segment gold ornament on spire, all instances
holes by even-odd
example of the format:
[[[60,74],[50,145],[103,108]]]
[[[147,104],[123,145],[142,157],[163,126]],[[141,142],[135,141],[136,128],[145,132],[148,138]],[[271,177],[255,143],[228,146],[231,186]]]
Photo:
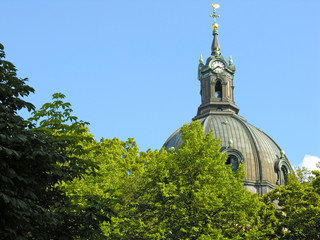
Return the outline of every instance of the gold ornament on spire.
[[[213,12],[213,14],[209,16],[214,18],[214,22],[212,26],[213,29],[216,30],[217,30],[219,26],[217,22],[216,24],[216,18],[221,16],[216,14],[216,9],[217,9],[221,6],[218,4],[212,4]]]
[[[200,56],[199,63],[202,64],[203,63],[203,59],[202,54]]]
[[[229,60],[229,65],[233,65],[232,55],[231,57],[230,55]]]
[[[219,25],[216,23],[215,22],[212,26],[212,28],[216,30],[217,28],[218,30]]]

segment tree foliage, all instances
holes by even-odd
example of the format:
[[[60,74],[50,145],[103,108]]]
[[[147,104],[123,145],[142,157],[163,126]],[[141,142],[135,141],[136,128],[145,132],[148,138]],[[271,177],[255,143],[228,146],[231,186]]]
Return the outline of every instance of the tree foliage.
[[[142,171],[144,165],[143,161],[143,157],[139,156],[139,151],[133,139],[129,139],[125,142],[115,139],[103,139],[99,142],[95,143],[94,150],[90,156],[98,166],[97,174],[93,175],[88,175],[81,179],[75,179],[71,182],[67,183],[63,183],[59,186],[72,200],[72,204],[80,211],[86,212],[89,221],[95,225],[95,233],[89,231],[80,237],[84,239],[103,239],[107,238],[110,232],[110,218],[115,216],[120,217],[121,213],[119,211],[123,205],[131,199],[132,190],[130,187],[131,177],[130,172]]]
[[[318,170],[316,170],[312,171],[312,175],[313,173],[315,177],[314,178],[312,182],[313,187],[316,193],[319,194],[320,194],[320,162],[318,162],[317,165],[316,164]]]
[[[90,216],[93,223],[100,227],[101,232],[95,227],[95,232],[84,229],[82,237],[86,239],[228,239],[273,239],[270,237],[276,236],[275,229],[277,222],[273,205],[269,206],[260,201],[258,196],[254,195],[243,188],[244,169],[242,165],[235,174],[226,163],[226,155],[220,153],[220,143],[209,134],[204,135],[200,122],[193,122],[181,129],[183,137],[183,144],[177,149],[168,152],[163,149],[154,151],[140,152],[135,142],[131,138],[124,142],[117,139],[103,139],[93,144],[91,152],[88,157],[93,159],[99,167],[95,175],[88,175],[83,178],[60,184],[59,188],[65,192],[72,200],[72,206],[79,212],[84,212]],[[96,210],[91,212],[87,212],[88,207]],[[98,200],[92,203],[92,199]],[[111,218],[111,222],[105,219]]]
[[[212,134],[204,135],[200,122],[193,122],[181,128],[183,143],[179,148],[168,152],[163,149],[159,151],[140,153],[144,163],[139,171],[132,171],[128,178],[127,188],[131,190],[130,195],[125,194],[117,217],[112,218],[110,235],[112,239],[246,239],[251,236],[259,237],[259,232],[257,228],[259,221],[259,214],[263,204],[258,200],[258,196],[252,194],[243,188],[244,169],[242,165],[234,174],[229,165],[225,164],[227,156],[220,152],[220,142],[213,138]]]
[[[32,117],[28,120],[37,125],[36,129],[39,131],[43,131],[53,138],[54,142],[53,149],[58,153],[68,158],[66,162],[60,165],[56,170],[59,171],[60,181],[69,181],[76,177],[82,177],[83,175],[94,171],[94,165],[92,161],[85,157],[90,151],[89,147],[94,141],[93,136],[89,131],[87,126],[89,123],[78,119],[76,116],[71,115],[72,111],[71,104],[68,102],[64,102],[65,95],[60,93],[54,93],[52,97],[53,102],[44,104],[40,109],[32,112]]]
[[[308,185],[309,184],[313,181],[314,177],[314,176],[310,170],[308,168],[304,167],[299,167],[295,168],[295,176],[296,176],[298,181],[302,184]]]
[[[94,160],[97,154],[97,143],[94,139],[87,126],[89,123],[83,121],[79,121],[76,116],[71,115],[72,111],[70,103],[64,101],[65,95],[58,93],[53,94],[51,103],[46,103],[38,110],[33,112],[32,116],[29,120],[38,124],[37,129],[44,132],[48,135],[53,137],[54,141],[57,146],[54,146],[55,151],[67,158],[67,161],[63,163],[57,163],[56,171],[60,178],[56,184],[48,187],[48,191],[53,191],[57,194],[50,206],[51,211],[55,213],[59,221],[56,227],[56,230],[51,233],[51,237],[54,239],[60,238],[69,239],[79,238],[84,239],[98,239],[101,234],[100,222],[106,221],[110,221],[108,214],[113,212],[99,195],[85,194],[83,190],[77,194],[72,194],[69,187],[69,192],[65,191],[65,186],[70,185],[70,182],[79,180],[88,175],[96,177],[97,165]],[[79,190],[79,185],[75,187]]]
[[[81,220],[63,211],[71,200],[56,186],[62,182],[71,180],[93,172],[94,166],[85,156],[86,152],[85,145],[94,139],[86,132],[85,123],[70,115],[70,104],[64,104],[59,98],[64,97],[58,94],[54,96],[56,101],[33,113],[33,118],[28,121],[19,116],[18,111],[24,109],[31,111],[35,109],[31,103],[22,100],[35,90],[26,84],[27,79],[21,79],[17,77],[16,69],[13,64],[5,60],[5,56],[2,45],[0,44],[0,161],[0,216],[0,236],[4,239],[73,239],[72,230],[78,231]],[[36,127],[31,121],[41,119],[40,126]],[[64,110],[59,112],[60,107]]]
[[[34,89],[26,84],[27,79],[22,79],[17,77],[15,65],[5,60],[4,47],[0,43],[0,155],[1,159],[0,166],[0,178],[1,182],[0,187],[0,235],[5,239],[27,239],[37,235],[37,239],[45,239],[44,229],[55,223],[55,217],[47,211],[47,204],[43,200],[47,187],[55,182],[53,175],[52,176],[53,167],[51,163],[64,160],[63,156],[57,155],[48,148],[50,140],[41,132],[31,130],[32,126],[30,122],[27,121],[17,114],[20,109],[34,110],[34,106],[30,103],[26,102],[22,98],[34,92]]]
[[[0,44],[0,217],[0,239],[177,239],[320,239],[318,228],[320,224],[320,171],[309,171],[304,168],[296,169],[296,175],[289,176],[287,185],[278,187],[261,198],[243,189],[244,166],[240,165],[235,174],[226,162],[227,156],[220,152],[220,142],[213,138],[212,133],[204,134],[200,122],[196,121],[182,127],[181,131],[183,143],[176,149],[140,152],[133,138],[123,142],[117,138],[95,141],[88,128],[88,123],[80,120],[72,114],[71,104],[64,101],[65,96],[60,93],[53,94],[52,102],[45,103],[39,110],[23,99],[35,90],[26,84],[27,79],[18,78],[14,65],[6,60],[2,45]],[[24,120],[17,112],[22,109],[33,111],[31,119]]]
[[[277,188],[265,195],[263,197],[264,202],[269,205],[274,205],[275,203],[278,208],[276,212],[278,220],[278,224],[275,226],[276,230],[276,237],[280,239],[320,239],[320,235],[318,228],[320,225],[320,197],[317,188],[312,185],[312,183],[306,182],[303,184],[300,183],[297,177],[293,175],[289,175],[287,185],[285,186],[281,186]],[[319,175],[313,181],[315,184],[319,179]]]

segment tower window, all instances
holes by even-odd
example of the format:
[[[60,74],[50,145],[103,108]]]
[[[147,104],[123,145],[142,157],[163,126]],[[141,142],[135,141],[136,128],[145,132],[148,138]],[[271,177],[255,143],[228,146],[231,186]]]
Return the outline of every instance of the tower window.
[[[222,98],[222,86],[220,81],[217,81],[215,87],[215,98]]]

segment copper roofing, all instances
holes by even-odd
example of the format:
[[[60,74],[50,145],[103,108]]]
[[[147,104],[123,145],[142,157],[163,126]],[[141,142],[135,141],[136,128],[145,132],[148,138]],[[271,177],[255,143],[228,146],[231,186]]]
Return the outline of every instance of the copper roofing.
[[[221,150],[229,148],[229,141],[232,140],[233,144],[232,148],[238,151],[243,155],[246,174],[245,185],[248,184],[255,185],[263,183],[268,185],[271,190],[279,184],[278,179],[278,172],[276,168],[277,164],[280,160],[281,156],[281,148],[276,144],[272,138],[259,129],[246,122],[246,120],[235,114],[224,115],[212,114],[200,119],[205,133],[209,133],[211,130],[214,137],[221,140]],[[169,137],[164,146],[167,150],[171,147],[178,147],[182,142],[180,130],[179,129]],[[257,189],[257,191],[250,189],[254,192],[259,192]],[[285,161],[288,161],[285,156]],[[290,170],[292,169],[290,165]]]

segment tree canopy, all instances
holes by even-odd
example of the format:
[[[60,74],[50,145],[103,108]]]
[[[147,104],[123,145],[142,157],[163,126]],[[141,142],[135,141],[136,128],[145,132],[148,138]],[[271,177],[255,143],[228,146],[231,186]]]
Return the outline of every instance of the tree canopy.
[[[22,109],[36,110],[32,104],[21,99],[35,90],[26,84],[27,79],[17,78],[17,71],[14,65],[5,59],[4,47],[0,43],[0,155],[1,159],[0,166],[0,206],[0,236],[6,239],[74,239],[70,231],[72,225],[81,226],[71,221],[71,217],[63,211],[64,206],[69,200],[65,193],[57,188],[57,185],[64,181],[69,181],[75,178],[80,178],[91,172],[94,167],[91,160],[86,158],[83,143],[88,143],[90,136],[85,135],[84,122],[78,122],[76,117],[70,116],[71,109],[69,104],[64,104],[58,100],[33,113],[33,118],[29,120],[23,119],[17,112]],[[41,121],[38,127],[31,121],[40,119],[42,117],[48,117]],[[63,96],[54,94],[54,99]],[[60,106],[65,112],[59,111]]]
[[[268,231],[260,231],[258,227],[266,223],[260,216],[266,217],[263,212],[266,208],[257,195],[252,194],[243,188],[244,169],[242,165],[235,174],[229,165],[225,164],[227,158],[225,154],[220,153],[220,142],[213,138],[212,134],[204,135],[200,122],[192,122],[181,129],[183,137],[183,144],[177,149],[171,149],[168,153],[165,149],[144,152],[140,152],[132,138],[125,142],[115,139],[109,140],[103,139],[96,145],[100,147],[95,159],[100,166],[96,176],[87,176],[82,179],[76,179],[71,183],[63,186],[69,194],[85,196],[76,204],[87,205],[85,195],[91,195],[101,196],[100,200],[112,207],[115,213],[111,218],[111,222],[102,222],[101,226],[105,236],[112,239],[245,239],[250,236],[257,238],[261,236],[265,236]]]
[[[286,186],[281,186],[261,197],[244,189],[242,181],[246,175],[242,164],[234,173],[227,163],[227,155],[220,152],[220,142],[210,133],[204,134],[200,121],[191,122],[181,128],[182,143],[178,148],[140,151],[133,138],[123,141],[116,138],[95,140],[88,127],[89,123],[80,120],[72,114],[71,104],[64,101],[65,96],[60,93],[53,94],[52,101],[38,109],[23,99],[35,90],[26,84],[27,79],[18,78],[15,66],[5,59],[4,47],[0,44],[0,222],[0,235],[2,239],[247,239],[320,239],[318,228],[320,224],[320,171],[310,171],[306,169],[297,169],[295,175],[289,175]],[[28,120],[23,119],[18,113],[22,108],[32,112]]]
[[[282,239],[320,239],[320,234],[317,227],[320,226],[320,200],[318,184],[320,178],[319,171],[312,171],[314,175],[310,177],[310,172],[302,169],[305,173],[301,175],[301,171],[298,170],[298,177],[294,175],[289,175],[286,186],[281,186],[266,194],[262,198],[265,203],[269,205],[273,205],[277,207],[276,216],[278,221],[275,227],[277,233],[275,237]]]
[[[39,236],[39,239],[43,239],[42,229],[54,223],[55,218],[47,211],[44,199],[48,196],[45,189],[56,182],[52,173],[53,169],[51,163],[57,161],[64,161],[63,156],[56,155],[49,146],[51,140],[41,132],[31,130],[32,124],[18,115],[18,111],[22,109],[26,109],[30,111],[34,110],[34,105],[21,99],[35,90],[26,84],[27,79],[22,79],[17,77],[15,65],[5,60],[4,47],[0,43],[0,154],[1,158],[0,169],[0,177],[1,181],[0,188],[0,203],[1,207],[0,212],[0,235],[6,239],[26,239],[33,236]]]

